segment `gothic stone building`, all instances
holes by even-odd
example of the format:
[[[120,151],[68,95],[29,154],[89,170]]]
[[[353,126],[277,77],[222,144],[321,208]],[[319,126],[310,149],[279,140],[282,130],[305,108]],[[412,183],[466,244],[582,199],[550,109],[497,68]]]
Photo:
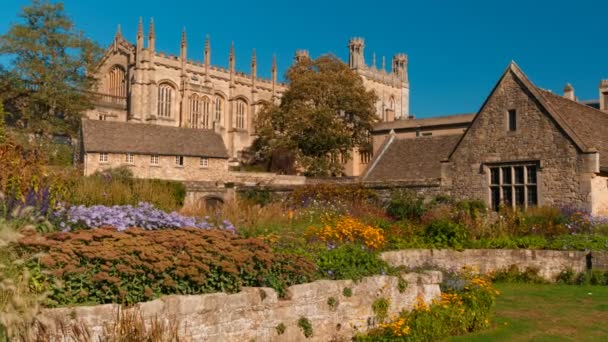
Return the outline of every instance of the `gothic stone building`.
[[[144,43],[143,25],[140,19],[135,45],[129,42],[122,36],[119,28],[112,44],[105,53],[96,70],[96,75],[100,81],[94,95],[95,108],[87,112],[88,119],[167,126],[200,130],[212,130],[221,136],[231,160],[236,161],[241,151],[249,147],[255,138],[254,125],[256,114],[264,104],[278,101],[287,86],[277,81],[276,58],[272,62],[271,79],[258,78],[255,50],[252,55],[250,74],[235,71],[235,51],[233,45],[230,49],[228,70],[212,65],[210,41],[206,39],[202,63],[188,58],[186,34],[182,34],[179,57],[156,52],[154,24],[151,20],[146,47]],[[380,69],[376,68],[375,55],[371,66],[366,65],[364,59],[364,41],[360,38],[353,38],[349,43],[350,55],[349,64],[362,78],[367,88],[375,90],[378,96],[377,111],[379,120],[386,121],[409,117],[409,84],[407,74],[407,57],[403,54],[394,55],[392,62],[392,72],[386,72],[384,58]],[[353,159],[344,161],[346,175],[359,175],[371,158],[371,153],[355,151]],[[296,59],[309,56],[307,51],[301,50],[296,53]]]
[[[565,96],[560,96],[535,86],[513,62],[506,70],[464,133],[411,137],[398,137],[394,131],[388,134],[362,179],[367,182],[388,182],[401,183],[421,191],[447,193],[457,198],[480,199],[495,209],[501,204],[516,207],[551,205],[556,206],[571,205],[584,208],[595,214],[608,215],[608,91],[603,92],[600,86],[600,110],[576,101],[571,87],[566,87]]]

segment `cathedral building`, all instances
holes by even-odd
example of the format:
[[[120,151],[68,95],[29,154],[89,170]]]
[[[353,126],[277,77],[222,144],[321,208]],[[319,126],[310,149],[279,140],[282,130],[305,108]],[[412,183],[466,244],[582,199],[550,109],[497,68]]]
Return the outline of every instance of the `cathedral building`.
[[[178,127],[213,131],[221,136],[230,159],[233,163],[237,162],[241,153],[251,145],[255,138],[255,116],[265,104],[279,102],[288,85],[277,81],[277,61],[273,58],[270,80],[257,77],[257,63],[255,49],[251,57],[251,68],[248,74],[236,71],[234,43],[230,49],[228,69],[212,65],[210,40],[206,39],[202,62],[189,59],[186,32],[182,33],[179,56],[169,55],[155,50],[156,39],[153,20],[150,24],[148,35],[145,40],[142,20],[139,21],[135,45],[125,39],[119,28],[112,43],[103,56],[95,72],[99,82],[93,94],[95,107],[86,113],[88,120],[102,120]],[[354,38],[349,41],[349,66],[361,76],[366,87],[375,91],[378,97],[377,107],[378,121],[385,122],[409,118],[409,83],[407,73],[407,57],[403,53],[393,56],[391,72],[385,71],[385,57],[382,58],[382,67],[377,69],[375,54],[370,65],[366,65],[364,57],[364,42],[362,38]],[[354,151],[351,160],[344,160],[346,175],[356,176],[362,173],[371,158],[371,151]],[[295,59],[308,57],[307,50],[298,50]]]

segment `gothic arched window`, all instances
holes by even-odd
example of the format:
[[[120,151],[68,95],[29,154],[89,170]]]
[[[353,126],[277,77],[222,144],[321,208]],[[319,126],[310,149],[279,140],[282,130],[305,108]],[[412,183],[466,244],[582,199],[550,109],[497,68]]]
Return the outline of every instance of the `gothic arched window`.
[[[122,67],[117,65],[112,68],[108,74],[108,94],[119,97],[126,97],[126,71]]]
[[[211,128],[211,122],[210,118],[211,114],[210,107],[210,102],[209,98],[205,96],[206,97],[203,97],[201,102],[202,108],[202,124],[203,128]]]
[[[247,112],[247,106],[246,102],[240,99],[236,101],[236,128],[240,129],[244,129],[245,127],[245,120]]]
[[[201,101],[198,95],[195,94],[190,96],[189,107],[190,111],[189,118],[189,126],[192,128],[198,128],[202,108]]]
[[[174,91],[173,87],[169,84],[165,83],[159,86],[157,107],[158,111],[158,117],[166,117],[168,118],[172,116],[172,103]]]
[[[215,114],[214,121],[220,123],[222,119],[224,107],[224,100],[222,97],[218,95],[215,100]]]

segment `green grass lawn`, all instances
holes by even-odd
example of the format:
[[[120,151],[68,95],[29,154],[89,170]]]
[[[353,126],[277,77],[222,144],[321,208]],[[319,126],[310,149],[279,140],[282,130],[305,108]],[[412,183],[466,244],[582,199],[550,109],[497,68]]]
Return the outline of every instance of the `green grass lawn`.
[[[488,330],[465,336],[451,338],[449,341],[608,341],[608,286],[595,286],[516,284],[495,284],[502,294],[497,299],[495,316],[493,322],[493,327]]]

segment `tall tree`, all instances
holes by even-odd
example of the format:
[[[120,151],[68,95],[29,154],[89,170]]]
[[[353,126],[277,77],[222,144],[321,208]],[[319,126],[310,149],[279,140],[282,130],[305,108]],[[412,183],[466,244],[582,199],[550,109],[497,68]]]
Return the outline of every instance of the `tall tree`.
[[[86,92],[95,82],[92,71],[95,62],[101,54],[101,50],[97,44],[75,28],[74,24],[64,11],[63,3],[34,0],[30,6],[24,7],[20,16],[21,22],[13,25],[6,34],[0,36],[0,54],[12,57],[11,69],[0,72],[0,84],[3,88],[7,111],[11,113],[7,118],[10,123],[35,132],[76,133],[81,113],[91,105]]]
[[[345,64],[333,55],[325,55],[313,60],[307,58],[297,62],[285,74],[290,87],[284,94],[279,105],[269,105],[259,113],[256,123],[256,129],[258,136],[258,155],[271,160],[279,155],[284,156],[289,153],[297,165],[306,175],[327,175],[338,174],[342,172],[341,156],[350,157],[350,153],[354,148],[367,144],[370,130],[375,119],[375,104],[377,97],[373,91],[367,91],[361,78]]]

